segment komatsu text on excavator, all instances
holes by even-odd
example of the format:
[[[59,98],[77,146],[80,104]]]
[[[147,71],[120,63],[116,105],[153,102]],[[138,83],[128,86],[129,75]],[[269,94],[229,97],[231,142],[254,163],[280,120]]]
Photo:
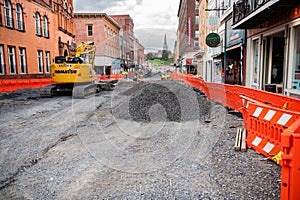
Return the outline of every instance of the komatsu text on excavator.
[[[41,88],[40,95],[43,97],[51,97],[59,93],[66,92],[72,92],[72,96],[75,98],[83,98],[89,95],[100,91],[103,89],[111,89],[113,83],[109,81],[103,82],[105,81],[96,80],[95,77],[94,64],[96,47],[94,42],[83,42],[82,44],[78,45],[76,49],[76,53],[74,57],[68,56],[56,56],[53,62],[50,66],[51,80],[54,84]]]

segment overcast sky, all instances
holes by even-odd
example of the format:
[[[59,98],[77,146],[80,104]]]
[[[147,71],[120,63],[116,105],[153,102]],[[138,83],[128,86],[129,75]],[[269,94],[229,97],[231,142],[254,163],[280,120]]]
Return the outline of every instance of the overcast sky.
[[[172,51],[174,47],[174,43],[176,39],[176,32],[178,24],[178,18],[177,16],[179,5],[180,0],[74,0],[75,13],[79,12],[96,13],[94,12],[103,13],[107,13],[108,15],[112,15],[129,14],[133,20],[134,24],[134,33],[144,47],[146,52],[151,51],[155,52],[162,49],[165,34],[167,35],[167,39],[168,49]]]

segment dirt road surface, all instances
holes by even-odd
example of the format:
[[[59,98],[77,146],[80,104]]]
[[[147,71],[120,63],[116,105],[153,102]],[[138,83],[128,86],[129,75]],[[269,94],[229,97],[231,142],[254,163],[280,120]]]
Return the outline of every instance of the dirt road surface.
[[[236,129],[244,124],[239,114],[231,114],[223,106],[207,100],[184,84],[173,81],[164,81],[149,79],[142,83],[137,83],[131,80],[121,80],[113,91],[105,91],[85,99],[74,99],[70,96],[61,96],[50,98],[39,98],[38,89],[29,89],[0,95],[0,199],[190,199],[280,199],[280,167],[251,150],[242,153],[234,151]]]

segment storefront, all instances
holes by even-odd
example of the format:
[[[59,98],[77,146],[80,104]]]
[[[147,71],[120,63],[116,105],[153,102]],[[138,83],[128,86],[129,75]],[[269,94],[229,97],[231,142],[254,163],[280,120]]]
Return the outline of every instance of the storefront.
[[[247,77],[250,77],[246,84],[251,87],[292,96],[300,97],[300,4],[298,6],[289,10],[284,16],[276,16],[268,21],[267,26],[260,26],[263,28],[257,29],[252,29],[248,31],[248,35],[247,44],[249,44],[249,48],[247,50],[247,54],[250,58],[247,65],[251,66],[247,72]]]
[[[232,18],[230,18],[230,19],[226,21],[226,45],[225,43],[226,48],[224,56],[224,77],[225,83],[230,84],[237,84],[241,85],[243,84],[244,64],[243,60],[244,60],[243,48],[245,39],[245,30],[233,30],[231,26],[232,24]]]

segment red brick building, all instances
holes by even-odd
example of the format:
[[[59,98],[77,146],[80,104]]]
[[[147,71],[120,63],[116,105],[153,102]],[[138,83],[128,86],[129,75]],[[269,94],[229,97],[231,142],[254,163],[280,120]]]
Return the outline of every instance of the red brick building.
[[[127,14],[123,14],[125,15],[110,15],[122,28],[122,35],[121,33],[122,41],[122,53],[121,51],[122,57],[122,64],[124,64],[128,67],[133,66],[135,65],[134,46],[135,42],[134,31],[133,32],[134,26],[133,19]]]
[[[42,78],[50,77],[49,71],[51,61],[54,56],[61,55],[67,55],[72,54],[72,47],[74,35],[74,27],[73,0],[0,0],[0,80],[13,79],[19,79]]]
[[[77,44],[87,41],[94,41],[96,45],[95,62],[95,70],[97,74],[107,74],[107,75],[120,73],[120,65],[121,67],[120,58],[121,55],[120,50],[120,32],[121,26],[108,15],[105,13],[75,13],[75,33],[76,35],[75,40]]]
[[[182,58],[192,58],[194,54],[196,54],[199,49],[198,39],[199,37],[199,27],[198,23],[199,17],[199,5],[198,1],[192,0],[180,0],[180,2],[177,17],[178,15],[179,21],[177,37],[177,45],[179,45],[179,57]]]

